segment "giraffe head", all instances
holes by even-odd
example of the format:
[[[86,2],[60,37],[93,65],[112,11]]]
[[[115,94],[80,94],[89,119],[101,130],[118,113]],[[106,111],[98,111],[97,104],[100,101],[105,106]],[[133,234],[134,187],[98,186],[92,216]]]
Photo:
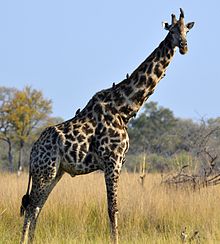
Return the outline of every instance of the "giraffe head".
[[[183,54],[187,53],[188,49],[187,45],[187,41],[186,36],[190,29],[194,26],[194,22],[190,22],[186,24],[184,22],[184,13],[182,9],[180,7],[180,16],[178,21],[173,13],[171,16],[172,18],[172,22],[170,26],[167,22],[165,22],[163,23],[164,27],[164,29],[168,30],[172,38],[172,43],[174,46],[175,47],[179,47],[179,51],[182,55]]]

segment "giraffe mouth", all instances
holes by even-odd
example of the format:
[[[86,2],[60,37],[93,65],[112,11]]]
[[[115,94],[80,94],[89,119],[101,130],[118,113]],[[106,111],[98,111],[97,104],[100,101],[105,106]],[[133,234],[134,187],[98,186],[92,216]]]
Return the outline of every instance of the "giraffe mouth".
[[[186,54],[188,50],[187,44],[186,40],[184,43],[184,41],[180,41],[179,44],[179,51],[182,55]]]
[[[180,54],[184,55],[185,54],[188,52],[188,48],[186,47],[182,48],[179,48],[179,50]]]

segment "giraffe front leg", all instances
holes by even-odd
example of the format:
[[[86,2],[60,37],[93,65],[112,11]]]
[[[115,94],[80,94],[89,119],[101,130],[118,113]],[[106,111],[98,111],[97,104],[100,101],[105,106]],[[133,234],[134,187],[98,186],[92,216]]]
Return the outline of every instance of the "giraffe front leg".
[[[118,225],[117,220],[118,210],[117,195],[118,183],[119,177],[119,173],[118,169],[116,170],[112,170],[112,172],[105,172],[105,178],[107,194],[108,209],[108,213],[110,222],[111,234],[111,239],[114,244],[118,244]]]

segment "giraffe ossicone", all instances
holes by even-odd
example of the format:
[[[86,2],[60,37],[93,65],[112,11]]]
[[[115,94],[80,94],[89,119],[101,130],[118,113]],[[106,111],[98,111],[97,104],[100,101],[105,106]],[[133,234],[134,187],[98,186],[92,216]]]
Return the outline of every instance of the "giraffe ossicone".
[[[168,33],[163,41],[131,75],[127,75],[125,79],[117,84],[113,83],[112,87],[101,91],[95,94],[83,110],[78,110],[75,117],[62,123],[46,128],[32,147],[30,158],[29,176],[28,189],[22,200],[21,211],[21,215],[25,214],[24,224],[22,234],[21,243],[24,243],[27,236],[29,244],[33,241],[36,224],[39,214],[50,193],[58,181],[60,180],[64,173],[68,173],[72,176],[89,173],[98,170],[103,170],[105,179],[107,194],[108,212],[111,230],[111,238],[114,244],[118,243],[118,236],[117,215],[118,211],[117,196],[118,181],[121,169],[125,159],[125,155],[129,146],[129,140],[127,130],[127,124],[132,117],[137,113],[143,104],[153,92],[159,81],[164,77],[166,69],[172,59],[177,47],[182,55],[188,51],[186,36],[187,32],[193,27],[194,22],[184,24],[184,12],[181,8],[179,20],[173,14],[171,24],[165,24],[164,26]],[[32,181],[31,191],[29,190],[31,181]]]

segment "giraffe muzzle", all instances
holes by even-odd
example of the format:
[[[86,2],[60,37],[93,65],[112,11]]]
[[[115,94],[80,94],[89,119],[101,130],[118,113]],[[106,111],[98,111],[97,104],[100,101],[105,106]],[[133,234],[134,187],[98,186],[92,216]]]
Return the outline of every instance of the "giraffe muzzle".
[[[186,54],[188,50],[187,41],[180,41],[179,44],[179,52],[182,54]]]

